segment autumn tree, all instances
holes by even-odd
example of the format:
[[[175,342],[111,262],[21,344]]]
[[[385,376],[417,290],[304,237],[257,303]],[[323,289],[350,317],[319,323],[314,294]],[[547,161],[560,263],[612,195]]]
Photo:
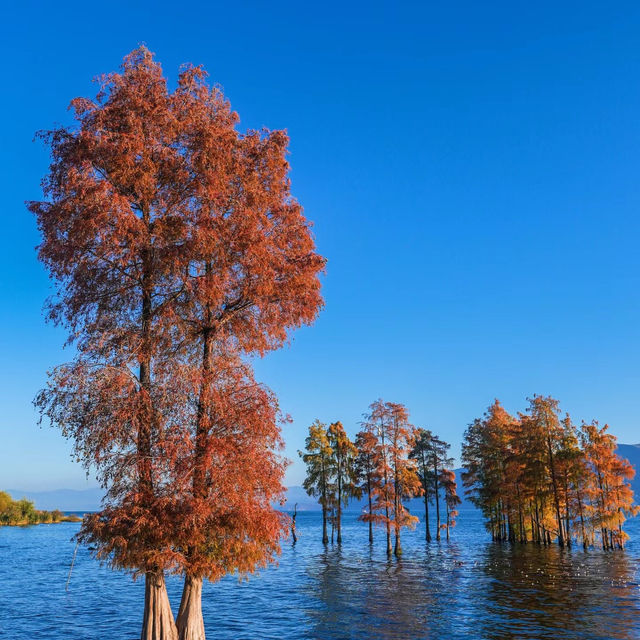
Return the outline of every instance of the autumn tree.
[[[494,540],[507,540],[512,518],[510,505],[504,490],[507,483],[506,474],[511,428],[515,419],[506,412],[497,399],[488,409],[484,416],[475,420],[467,429],[464,436],[462,451],[462,460],[465,471],[462,477],[466,492],[470,497],[471,502],[481,509],[486,520],[487,527]]]
[[[431,463],[432,450],[431,449],[431,442],[433,435],[430,430],[419,428],[413,432],[414,445],[409,455],[416,463],[416,472],[421,484],[424,503],[425,515],[425,536],[427,543],[432,540],[429,521],[429,505],[433,500],[434,490]]]
[[[365,515],[373,513],[373,491],[379,468],[377,438],[371,431],[363,430],[356,433],[355,444],[357,450],[356,467],[357,476],[360,486],[360,492],[366,494],[368,507],[366,513],[359,516],[359,519],[363,520]],[[370,517],[367,521],[369,530],[368,535],[370,544],[373,544],[373,521]]]
[[[77,98],[71,102],[77,124],[41,134],[51,148],[52,164],[43,184],[46,201],[29,203],[43,237],[38,254],[57,285],[57,295],[49,302],[49,319],[66,328],[78,351],[75,361],[52,372],[49,385],[36,399],[41,411],[76,441],[76,453],[88,466],[96,464],[101,481],[109,491],[104,511],[84,521],[81,536],[95,543],[99,557],[109,556],[113,565],[145,574],[145,605],[142,638],[175,639],[176,631],[164,583],[163,570],[172,563],[171,542],[162,525],[169,492],[164,485],[163,441],[168,423],[163,415],[172,378],[169,354],[172,350],[173,304],[181,290],[179,253],[184,241],[184,220],[190,204],[190,171],[176,141],[178,125],[171,108],[172,100],[159,66],[143,48],[126,57],[121,72],[103,77],[96,100]],[[129,529],[126,538],[116,534],[121,527]]]
[[[634,505],[634,494],[629,482],[635,475],[635,471],[628,461],[615,454],[616,438],[608,432],[608,425],[600,427],[597,422],[583,423],[581,430],[581,437],[588,465],[592,474],[592,480],[587,489],[589,501],[587,508],[592,524],[593,529],[599,533],[603,549],[622,548],[628,536],[621,528],[627,517],[638,513],[638,507]]]
[[[436,538],[439,542],[441,538],[441,532],[440,497],[441,472],[453,464],[453,460],[447,454],[450,445],[433,434],[430,440],[430,454],[429,459],[432,467],[433,489],[434,498],[436,509]]]
[[[175,306],[179,324],[182,329],[181,356],[194,378],[199,378],[191,460],[191,490],[186,495],[186,509],[199,524],[193,529],[205,528],[209,520],[201,506],[207,495],[207,477],[212,474],[212,459],[207,457],[207,442],[213,429],[218,409],[211,394],[216,384],[215,354],[263,354],[284,345],[293,329],[313,321],[322,305],[319,278],[325,260],[316,253],[310,226],[299,204],[290,193],[287,156],[288,137],[284,131],[249,131],[241,135],[236,129],[238,118],[219,89],[208,87],[203,69],[190,67],[181,72],[175,94],[175,110],[181,125],[181,141],[192,171],[192,188],[194,195],[188,218],[188,237],[181,254],[183,273],[182,293]],[[183,560],[186,577],[181,608],[193,599],[190,588],[200,592],[203,575],[211,575],[200,563],[196,544],[189,546]],[[178,626],[181,638],[199,638],[202,621],[201,611],[196,607],[188,616],[179,615]],[[270,463],[258,455],[253,458],[255,467],[261,460],[267,468],[263,474],[274,482],[274,494],[280,491],[280,480],[269,471]],[[245,486],[249,496],[263,503],[266,488],[254,489]],[[272,537],[263,532],[265,542],[278,535],[277,527],[271,527]],[[253,533],[247,528],[246,539],[252,539]],[[248,379],[253,375],[246,369],[244,377]],[[255,382],[250,382],[246,388],[255,388]],[[191,619],[197,631],[190,631]]]
[[[457,491],[457,484],[455,472],[449,469],[443,469],[440,473],[440,485],[444,492],[444,499],[446,511],[446,519],[444,525],[447,542],[450,538],[450,529],[456,525],[456,518],[458,515],[458,506],[462,503]]]
[[[331,481],[333,470],[333,452],[329,439],[326,425],[317,420],[309,428],[309,434],[305,441],[305,452],[299,451],[299,454],[306,466],[306,475],[303,486],[309,495],[317,498],[322,510],[322,544],[328,544],[327,519],[333,501]]]
[[[268,564],[279,551],[279,541],[289,525],[288,519],[272,505],[284,501],[283,478],[286,462],[279,454],[282,444],[280,430],[281,418],[276,397],[270,390],[255,381],[251,368],[237,355],[215,350],[211,361],[212,369],[203,393],[201,378],[193,378],[194,416],[177,435],[175,445],[175,461],[172,484],[175,489],[176,512],[173,537],[177,562],[185,574],[185,584],[176,622],[181,639],[205,638],[201,599],[203,577],[213,582],[230,573],[246,575]]]
[[[370,412],[365,415],[364,428],[377,439],[376,454],[377,469],[374,477],[373,488],[374,499],[369,513],[362,516],[365,521],[384,525],[386,532],[386,548],[388,556],[392,554],[391,535],[392,527],[395,535],[394,553],[398,556],[402,554],[400,535],[403,527],[413,527],[419,519],[409,513],[402,501],[420,494],[420,482],[415,470],[415,462],[407,457],[413,445],[412,428],[408,421],[408,412],[404,405],[378,400],[370,405]]]
[[[622,527],[626,518],[636,513],[630,481],[635,473],[631,465],[615,452],[615,437],[610,434],[607,426],[600,428],[597,423],[584,423],[578,430],[567,415],[560,419],[558,402],[551,397],[535,396],[529,400],[529,408],[516,419],[510,417],[496,400],[482,418],[476,419],[467,429],[463,446],[463,462],[467,468],[462,478],[472,501],[481,508],[494,540],[526,543],[530,540],[540,545],[549,545],[555,540],[561,547],[578,540],[586,548],[600,541],[604,549],[622,547],[627,536]]]
[[[145,573],[146,588],[143,638],[173,638],[177,634],[165,589],[163,569],[182,570],[186,577],[180,618],[182,639],[203,637],[200,608],[184,604],[198,601],[203,576],[218,577],[221,560],[201,551],[222,535],[220,521],[212,525],[210,499],[222,500],[220,487],[212,488],[212,465],[220,462],[215,430],[230,428],[223,416],[235,414],[214,388],[217,383],[248,406],[235,433],[266,453],[252,459],[270,470],[271,490],[260,484],[247,487],[257,506],[280,492],[281,466],[272,456],[278,441],[274,404],[237,359],[243,354],[264,353],[285,343],[291,329],[314,320],[322,302],[318,277],[325,261],[315,253],[310,227],[289,190],[286,134],[280,131],[236,132],[237,118],[219,90],[208,88],[202,68],[185,67],[172,93],[150,52],[141,47],[126,58],[121,71],[104,77],[96,100],[73,100],[77,125],[43,135],[52,148],[52,168],[44,183],[46,201],[30,203],[44,238],[39,253],[58,285],[59,296],[50,303],[50,318],[67,327],[79,354],[74,362],[56,370],[37,402],[43,413],[75,440],[78,457],[98,468],[99,477],[109,490],[103,511],[86,520],[81,534],[115,565]],[[272,512],[262,532],[238,521],[228,524],[240,547],[247,543],[247,559],[228,565],[231,570],[246,571],[270,558],[279,529]],[[223,448],[241,467],[251,462],[235,447]],[[192,517],[191,538],[185,537],[177,514]],[[188,468],[187,479],[177,473],[176,460]],[[238,384],[252,390],[244,395],[236,393]],[[225,378],[212,370],[221,361]],[[255,535],[266,535],[261,546]],[[233,508],[246,509],[242,500]]]
[[[549,475],[550,485],[556,519],[558,543],[562,547],[565,543],[565,537],[564,528],[560,505],[560,489],[556,457],[562,442],[563,433],[559,415],[559,402],[553,398],[535,395],[529,401],[530,405],[529,412],[529,426],[534,428],[536,433],[540,434],[546,454],[546,463]]]
[[[332,479],[335,489],[336,526],[337,536],[337,544],[342,544],[342,507],[348,505],[349,500],[360,495],[357,479],[356,459],[358,451],[355,445],[348,437],[341,422],[330,423],[327,433],[333,456],[332,467],[334,475]]]

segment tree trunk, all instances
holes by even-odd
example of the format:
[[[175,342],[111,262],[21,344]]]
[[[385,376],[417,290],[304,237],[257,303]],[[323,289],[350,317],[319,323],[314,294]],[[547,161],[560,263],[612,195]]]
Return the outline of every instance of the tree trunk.
[[[146,572],[145,577],[145,599],[141,640],[177,640],[178,634],[168,596],[163,572]]]
[[[581,496],[578,490],[577,495],[579,509],[579,513],[581,524],[581,531],[583,544],[583,548],[586,550],[588,546],[584,520],[582,504]]]
[[[386,535],[387,555],[391,555],[392,551],[391,538],[390,526],[390,522],[387,515],[386,530]]]
[[[323,521],[322,544],[328,544],[327,523],[327,512],[325,495],[323,492],[323,496],[322,515]]]
[[[565,531],[566,539],[565,541],[568,547],[571,547],[572,541],[571,521],[570,510],[570,502],[569,487],[568,474],[565,468],[564,475],[564,483],[565,505]]]
[[[398,557],[402,555],[402,551],[400,539],[400,531],[399,527],[395,527],[395,541],[394,554]]]
[[[336,518],[337,540],[337,544],[340,546],[342,543],[341,525],[342,505],[342,484],[340,474],[338,480],[338,500]]]
[[[205,632],[201,605],[202,579],[186,575],[185,579],[180,607],[177,619],[178,640],[205,640]]]
[[[446,540],[449,541],[450,539],[450,515],[449,502],[446,502]]]
[[[427,543],[431,541],[431,536],[429,522],[428,498],[426,490],[424,495],[425,511],[425,521],[426,533],[425,535]]]
[[[371,477],[368,473],[367,480],[368,501],[369,507],[369,515],[371,516],[372,512],[372,508],[371,485]],[[369,544],[373,544],[374,540],[373,535],[373,523],[370,518],[368,523],[369,527]]]
[[[560,511],[560,505],[558,493],[558,485],[555,472],[555,467],[551,441],[550,437],[547,437],[547,444],[549,461],[551,473],[553,493],[556,513],[556,518],[558,526],[558,543],[560,547],[564,547],[563,527],[563,523]]]
[[[440,524],[439,494],[438,471],[437,462],[434,465],[434,485],[435,493],[436,515],[436,521],[437,527],[436,536],[436,540],[441,541]]]
[[[202,356],[201,369],[202,377],[197,406],[197,420],[193,464],[192,490],[193,496],[196,500],[203,500],[207,498],[205,453],[207,445],[207,437],[206,418],[208,407],[208,387],[212,367],[213,353],[213,331],[210,327],[211,319],[211,311],[208,304],[206,310],[206,317],[207,325],[202,334]],[[186,575],[183,590],[177,621],[177,628],[180,640],[204,640],[205,636],[201,602],[202,579]],[[187,558],[191,560],[197,549],[190,548],[187,553]],[[206,268],[207,275],[211,270],[211,266],[207,263]]]
[[[296,527],[297,507],[297,503],[295,503],[294,510],[292,517],[291,524],[292,544],[295,545],[297,541]]]

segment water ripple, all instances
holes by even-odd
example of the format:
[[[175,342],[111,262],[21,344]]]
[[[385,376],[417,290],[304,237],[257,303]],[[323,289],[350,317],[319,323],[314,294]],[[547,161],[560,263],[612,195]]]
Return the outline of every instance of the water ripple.
[[[371,640],[432,639],[542,640],[547,639],[624,640],[640,637],[640,593],[639,588],[640,520],[629,523],[632,542],[624,553],[492,544],[486,537],[477,512],[463,512],[452,542],[426,545],[421,528],[404,536],[402,559],[386,558],[381,531],[373,548],[368,547],[366,527],[355,521],[354,515],[346,515],[343,548],[321,546],[319,513],[298,514],[299,541],[295,548],[286,543],[279,564],[242,583],[231,576],[214,585],[206,584],[203,592],[205,621],[211,637],[223,640],[330,640],[363,639]],[[99,565],[84,548],[79,549],[68,593],[64,590],[74,545],[71,539],[78,525],[68,523],[21,528],[0,528],[0,636],[14,639],[131,640],[138,636],[143,598],[143,583]],[[173,606],[177,608],[181,587],[179,578],[169,578],[168,587]]]

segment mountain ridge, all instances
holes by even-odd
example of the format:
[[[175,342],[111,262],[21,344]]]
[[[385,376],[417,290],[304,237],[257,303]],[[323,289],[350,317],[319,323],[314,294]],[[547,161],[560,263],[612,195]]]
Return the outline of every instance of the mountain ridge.
[[[61,489],[45,491],[26,491],[14,489],[6,490],[15,501],[24,497],[34,502],[37,509],[48,510],[59,509],[65,511],[97,511],[100,507],[100,502],[104,492],[100,487],[95,487],[86,489]],[[316,499],[307,495],[305,490],[300,485],[294,485],[287,488],[287,494],[284,510],[292,510],[296,504],[299,511],[320,511],[320,506]],[[631,482],[636,498],[636,502],[640,503],[640,444],[621,444],[617,448],[618,453],[628,460],[636,470],[636,475]],[[455,470],[458,485],[462,500],[461,509],[474,508],[461,489],[461,475],[463,469],[459,468]],[[349,512],[360,512],[367,499],[351,500],[345,511]],[[419,513],[422,508],[423,502],[421,498],[414,498],[406,503],[410,510]]]

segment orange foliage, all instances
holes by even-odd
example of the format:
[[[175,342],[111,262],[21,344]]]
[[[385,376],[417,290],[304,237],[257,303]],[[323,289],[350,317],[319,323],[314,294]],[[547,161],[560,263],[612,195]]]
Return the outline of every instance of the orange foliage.
[[[608,433],[608,426],[600,429],[596,423],[583,425],[577,430],[568,415],[560,420],[558,402],[550,397],[534,396],[530,401],[529,410],[516,419],[509,415],[496,400],[482,419],[477,419],[467,429],[463,446],[464,482],[471,499],[484,513],[489,531],[494,539],[549,544],[555,539],[561,546],[579,540],[585,548],[599,542],[605,549],[623,546],[628,535],[621,529],[626,518],[637,513],[630,484],[634,471],[629,463],[615,453],[616,438]]]
[[[401,555],[400,535],[402,527],[413,527],[418,521],[418,517],[412,515],[403,504],[403,500],[421,494],[422,488],[416,472],[415,462],[407,457],[413,445],[412,428],[408,421],[409,415],[405,405],[377,400],[370,407],[370,412],[365,417],[364,427],[367,432],[376,438],[375,454],[376,472],[371,478],[373,500],[370,513],[363,514],[361,519],[385,526],[387,553],[391,555],[391,528],[395,534],[394,554]]]
[[[322,305],[319,277],[325,260],[316,253],[310,227],[298,202],[291,196],[286,156],[288,141],[285,131],[237,131],[238,118],[218,88],[209,88],[202,68],[185,66],[174,91],[169,90],[160,66],[143,46],[126,56],[120,72],[102,76],[96,98],[71,101],[77,125],[41,134],[51,148],[52,164],[43,184],[46,201],[29,203],[43,237],[38,253],[57,285],[57,296],[49,303],[49,318],[66,328],[78,351],[75,361],[54,371],[45,390],[36,399],[39,409],[74,440],[77,456],[88,466],[95,466],[108,494],[103,510],[83,522],[82,537],[96,545],[98,555],[119,566],[157,576],[166,568],[213,579],[231,571],[247,572],[266,563],[276,552],[284,524],[269,502],[281,496],[284,464],[277,454],[280,443],[278,408],[273,394],[255,382],[251,369],[239,358],[246,353],[262,354],[285,343],[291,329],[313,322]]]

